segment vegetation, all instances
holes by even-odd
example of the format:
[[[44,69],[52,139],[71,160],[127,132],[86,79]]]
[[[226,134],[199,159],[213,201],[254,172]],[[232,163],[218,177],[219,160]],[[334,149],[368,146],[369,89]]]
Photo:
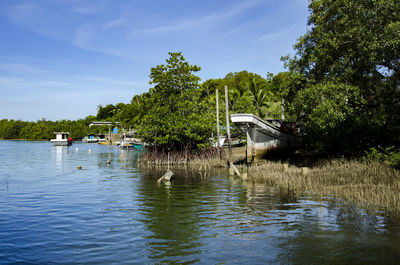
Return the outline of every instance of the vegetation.
[[[364,159],[367,161],[365,162],[378,161],[393,167],[400,168],[400,149],[397,149],[393,146],[384,148],[380,146],[376,147],[378,148],[372,147],[368,152],[367,150]]]
[[[308,32],[298,40],[295,46],[297,53],[293,58],[284,58],[291,72],[299,77],[286,93],[286,104],[291,117],[303,123],[311,137],[309,137],[310,144],[328,151],[338,153],[358,153],[363,150],[379,145],[386,146],[394,145],[399,146],[400,140],[400,64],[400,2],[396,0],[381,1],[369,0],[365,1],[355,0],[344,0],[338,1],[321,0],[310,2],[309,9],[311,13],[308,20],[309,28]],[[315,92],[317,97],[312,96]]]
[[[52,121],[40,120],[36,122],[31,122],[8,120],[4,119],[0,121],[0,139],[16,139],[39,140],[48,140],[54,138],[54,132],[63,131],[67,131],[71,133],[70,136],[74,139],[81,139],[88,133],[94,132],[97,128],[88,128],[88,125],[91,121],[87,119],[83,120],[71,121],[67,120],[57,121]]]
[[[209,142],[210,133],[214,125],[214,118],[213,113],[209,111],[211,104],[210,98],[203,95],[198,82],[200,78],[193,74],[201,69],[195,65],[190,65],[180,53],[170,53],[170,58],[166,60],[167,64],[158,66],[151,69],[151,84],[156,84],[150,90],[147,96],[142,103],[145,110],[139,122],[138,131],[138,136],[145,141],[156,145],[162,149],[186,150],[199,149]]]

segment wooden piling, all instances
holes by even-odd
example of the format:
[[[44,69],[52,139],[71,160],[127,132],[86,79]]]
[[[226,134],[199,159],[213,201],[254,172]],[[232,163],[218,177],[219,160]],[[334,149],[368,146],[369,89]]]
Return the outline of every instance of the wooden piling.
[[[230,120],[229,113],[229,107],[228,94],[228,90],[227,86],[224,86],[225,91],[225,95],[226,113],[226,121],[227,131],[228,141],[229,159],[229,166],[233,165],[232,164],[232,155],[231,144],[230,129],[229,118]],[[232,171],[230,170],[230,174],[231,173]]]
[[[222,160],[220,145],[220,139],[219,141],[220,136],[219,119],[219,93],[217,88],[216,90],[216,110],[217,126],[217,143],[218,151],[218,155],[221,161],[221,158]]]

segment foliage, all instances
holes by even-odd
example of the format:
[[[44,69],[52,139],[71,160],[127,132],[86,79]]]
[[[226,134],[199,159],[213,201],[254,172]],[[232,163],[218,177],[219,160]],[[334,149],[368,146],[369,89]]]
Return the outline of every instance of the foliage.
[[[39,140],[48,140],[54,138],[54,132],[61,131],[66,131],[70,132],[70,136],[75,139],[80,139],[84,137],[88,132],[88,128],[85,120],[69,121],[70,120],[55,121],[57,122],[52,121],[40,120],[36,122],[18,121],[4,119],[0,121],[0,138],[5,139],[16,139]]]
[[[387,164],[393,167],[400,168],[400,149],[397,149],[393,146],[388,147],[384,148],[385,147],[377,146],[379,147],[374,147],[365,152],[365,158],[367,161],[371,161],[376,160]]]
[[[400,35],[400,2],[396,0],[379,1],[375,0],[340,0],[336,1],[324,0],[315,0],[310,2],[309,8],[311,13],[308,22],[310,29],[299,41],[295,46],[299,56],[292,61],[291,67],[305,74],[316,81],[327,78],[339,78],[344,81],[359,85],[363,84],[374,83],[378,80],[391,80],[399,85]]]
[[[98,106],[97,119],[100,120],[106,120],[110,118],[116,114],[117,109],[113,104],[109,104],[104,107],[101,105]]]
[[[304,125],[310,139],[312,139],[314,145],[323,145],[328,149],[335,149],[345,141],[348,140],[348,128],[358,124],[358,121],[353,118],[357,116],[357,109],[361,106],[363,101],[360,95],[358,87],[347,85],[330,83],[320,84],[310,86],[298,92],[296,97],[293,101],[288,111],[295,119]],[[348,148],[347,144],[345,147]]]
[[[203,92],[200,88],[198,83],[200,78],[193,74],[201,69],[195,65],[190,65],[180,53],[169,53],[170,58],[166,60],[167,64],[159,65],[151,69],[151,84],[155,84],[141,103],[146,111],[141,117],[138,133],[139,137],[147,142],[155,144],[162,148],[172,148],[178,150],[189,150],[198,148],[200,144],[207,142],[214,123],[213,113],[210,112],[211,102],[209,98],[203,96]]]
[[[208,80],[201,85],[207,96],[214,97],[215,93],[215,90],[219,89],[220,99],[220,117],[225,120],[225,97],[224,86],[228,86],[229,109],[231,114],[234,113],[250,113],[255,114],[263,118],[270,117],[280,116],[280,110],[277,110],[276,106],[276,102],[280,100],[271,90],[270,81],[256,74],[245,71],[234,73],[229,73],[222,79],[212,79]]]
[[[379,1],[375,0],[340,0],[336,1],[324,0],[312,0],[309,6],[310,14],[308,22],[310,30],[298,40],[295,46],[297,53],[293,58],[285,57],[286,64],[293,74],[301,76],[301,80],[306,80],[306,85],[302,82],[292,85],[285,103],[289,106],[293,103],[292,110],[298,111],[297,116],[301,113],[304,120],[309,122],[309,128],[316,126],[320,131],[320,136],[331,135],[333,130],[337,136],[349,135],[340,142],[336,142],[338,151],[351,147],[353,152],[358,152],[363,149],[381,144],[386,145],[400,145],[400,121],[399,117],[400,107],[400,2],[396,0]],[[358,104],[352,105],[345,105],[343,109],[337,107],[343,106],[338,101],[330,108],[329,102],[323,102],[316,110],[308,97],[314,97],[313,93],[318,93],[317,89],[323,89],[323,93],[327,93],[327,89],[332,90],[331,95],[340,91],[339,87],[358,88]],[[324,147],[330,148],[334,146],[325,140]],[[299,103],[301,98],[312,105]],[[314,141],[321,141],[316,137]],[[331,115],[324,114],[325,111]],[[316,121],[312,122],[315,117]]]

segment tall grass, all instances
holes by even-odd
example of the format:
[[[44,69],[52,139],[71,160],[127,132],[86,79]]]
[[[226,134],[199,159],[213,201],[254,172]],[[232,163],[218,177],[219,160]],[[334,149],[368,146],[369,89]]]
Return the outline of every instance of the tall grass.
[[[378,162],[364,163],[356,160],[348,161],[338,159],[316,165],[312,168],[301,168],[290,166],[276,162],[266,162],[254,165],[249,168],[249,179],[258,182],[262,182],[278,188],[283,194],[295,196],[311,194],[322,197],[331,196],[357,206],[371,211],[382,210],[388,213],[400,216],[400,171]]]

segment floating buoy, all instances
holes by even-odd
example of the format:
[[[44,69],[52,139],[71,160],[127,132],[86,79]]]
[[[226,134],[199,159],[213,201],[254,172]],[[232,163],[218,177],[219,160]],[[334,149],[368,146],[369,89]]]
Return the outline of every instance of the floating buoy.
[[[80,170],[82,169],[82,166],[77,166],[77,169]]]
[[[91,149],[88,149],[89,154],[91,151]]]
[[[108,165],[112,164],[111,163],[111,160],[107,160],[106,163]]]
[[[78,147],[76,147],[75,150],[78,151]]]

